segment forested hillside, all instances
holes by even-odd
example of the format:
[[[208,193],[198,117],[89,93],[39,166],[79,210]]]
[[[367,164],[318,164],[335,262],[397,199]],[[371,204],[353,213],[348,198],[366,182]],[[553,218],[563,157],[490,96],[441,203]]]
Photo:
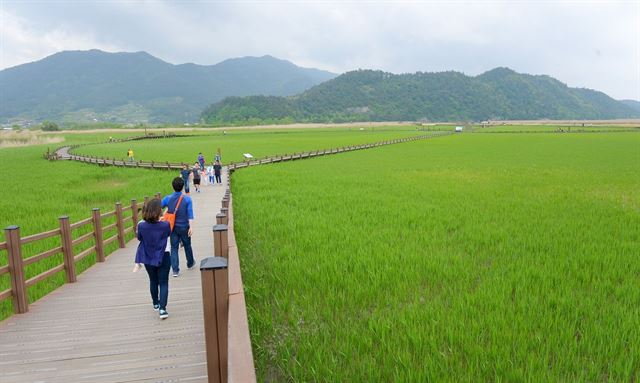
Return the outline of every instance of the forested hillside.
[[[349,72],[292,97],[269,97],[263,96],[231,97],[212,105],[203,112],[202,117],[206,122],[215,124],[297,122],[396,121],[400,120],[423,121],[444,121],[449,120],[472,121],[503,119],[597,119],[630,118],[640,116],[639,111],[598,91],[568,87],[563,83],[549,76],[521,74],[507,68],[497,68],[474,77],[457,72],[421,73],[397,75],[380,71],[364,70]]]

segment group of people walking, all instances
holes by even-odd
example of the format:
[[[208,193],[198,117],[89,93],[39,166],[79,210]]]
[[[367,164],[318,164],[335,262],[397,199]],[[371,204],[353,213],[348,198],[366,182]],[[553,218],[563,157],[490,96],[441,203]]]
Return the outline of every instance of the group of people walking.
[[[191,170],[185,165],[179,176],[172,180],[173,193],[161,199],[153,198],[144,203],[142,210],[143,220],[137,224],[137,237],[140,242],[136,252],[134,272],[144,266],[149,277],[149,286],[153,307],[158,313],[161,320],[169,317],[167,310],[169,275],[171,271],[174,278],[180,276],[180,264],[178,254],[179,247],[184,248],[187,269],[191,269],[196,265],[191,244],[192,229],[194,216],[193,211],[193,202],[189,194],[189,181],[192,177],[195,190],[200,192],[201,167],[200,160],[205,161],[200,152],[197,162]],[[221,167],[219,154],[206,173],[212,185],[216,183],[221,184]]]
[[[200,192],[200,184],[215,186],[217,184],[222,186],[221,175],[222,166],[220,160],[220,155],[216,153],[215,160],[210,163],[210,165],[205,167],[205,160],[203,154],[199,153],[196,161],[191,169],[185,164],[180,173],[185,183],[185,191],[188,195],[190,192],[190,179],[193,183],[193,185],[196,192]]]

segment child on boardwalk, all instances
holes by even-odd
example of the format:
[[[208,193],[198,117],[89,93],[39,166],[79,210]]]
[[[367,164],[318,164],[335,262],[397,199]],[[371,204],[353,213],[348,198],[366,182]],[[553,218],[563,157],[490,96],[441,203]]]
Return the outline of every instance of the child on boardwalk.
[[[215,181],[214,176],[214,164],[215,163],[211,162],[211,165],[206,168],[206,173],[208,177],[209,184],[212,186],[214,186]]]
[[[168,316],[166,309],[168,298],[168,284],[169,272],[171,264],[170,253],[166,251],[167,245],[167,241],[171,233],[170,223],[160,221],[162,211],[161,200],[154,198],[144,204],[142,211],[143,221],[139,222],[137,228],[137,237],[140,242],[136,252],[135,263],[144,265],[149,277],[150,286],[150,292],[154,309],[159,311],[159,317],[165,320]]]

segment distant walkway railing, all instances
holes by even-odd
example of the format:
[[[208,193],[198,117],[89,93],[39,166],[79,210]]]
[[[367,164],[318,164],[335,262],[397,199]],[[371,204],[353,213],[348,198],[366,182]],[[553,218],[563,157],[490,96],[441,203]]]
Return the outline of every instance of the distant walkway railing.
[[[269,156],[237,162],[231,162],[227,164],[228,168],[231,172],[245,167],[258,165],[310,158],[326,155],[366,149],[395,144],[431,138],[434,137],[452,134],[454,132],[448,131],[434,131],[427,134],[363,144],[352,145],[336,148],[323,149],[287,154]],[[63,146],[50,155],[45,154],[45,158],[52,160],[70,160],[102,166],[112,166],[136,168],[144,168],[158,170],[181,170],[186,163],[182,162],[178,163],[165,161],[130,161],[123,159],[117,159],[113,157],[95,156],[69,153],[70,150],[80,146]],[[155,138],[163,138],[161,135]]]

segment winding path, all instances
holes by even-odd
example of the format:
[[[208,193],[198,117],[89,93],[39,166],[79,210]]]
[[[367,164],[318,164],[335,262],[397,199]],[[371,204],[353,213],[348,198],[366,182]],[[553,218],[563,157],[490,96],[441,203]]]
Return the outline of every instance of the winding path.
[[[203,311],[200,273],[197,268],[186,270],[184,255],[180,254],[182,269],[179,278],[170,278],[170,291],[168,309],[170,316],[167,320],[160,320],[156,311],[152,309],[148,291],[148,279],[144,272],[131,273],[138,240],[134,239],[108,256],[106,262],[97,264],[80,274],[76,283],[66,284],[31,305],[28,313],[14,315],[0,323],[0,382],[154,382],[158,381],[183,382],[207,382],[205,355]],[[202,186],[202,193],[192,193],[195,215],[192,244],[197,262],[213,255],[213,238],[211,229],[216,220],[226,188],[221,186]],[[229,250],[230,317],[243,318],[239,321],[229,321],[229,347],[249,349],[247,357],[251,363],[246,376],[234,376],[232,371],[243,371],[244,366],[229,366],[229,380],[243,383],[255,380],[248,338],[234,338],[234,331],[248,333],[237,250],[233,245]],[[428,135],[327,150],[272,157],[228,166],[230,170],[254,165],[307,158],[433,137]],[[69,154],[70,145],[56,149],[56,159],[78,161],[120,166],[134,166],[115,160],[105,164],[98,159]],[[168,174],[165,194],[171,193],[170,182],[172,176]],[[230,243],[235,243],[231,220],[229,229]],[[165,167],[156,165],[156,169],[174,169],[167,163]],[[223,186],[227,181],[226,170],[223,174]]]

